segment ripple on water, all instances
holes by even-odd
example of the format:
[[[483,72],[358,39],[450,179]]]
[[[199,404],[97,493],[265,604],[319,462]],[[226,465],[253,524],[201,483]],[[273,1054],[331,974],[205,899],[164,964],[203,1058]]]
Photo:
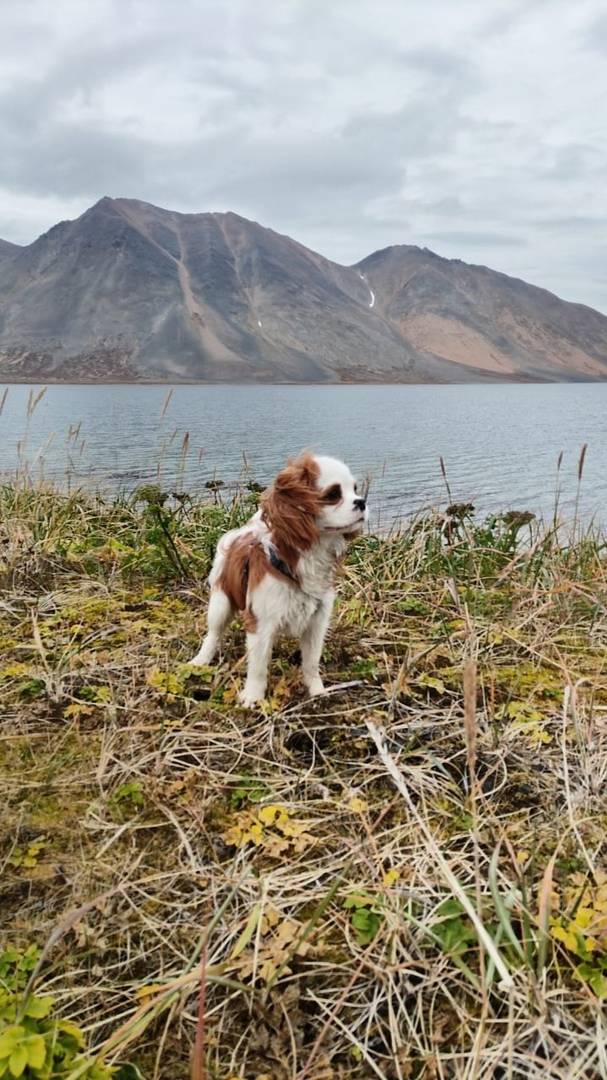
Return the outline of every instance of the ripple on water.
[[[551,514],[558,480],[561,489],[560,504],[565,512],[575,506],[579,455],[583,444],[588,443],[580,505],[583,515],[607,518],[607,428],[606,424],[607,384],[523,385],[478,386],[177,386],[163,415],[168,388],[157,386],[50,386],[27,424],[28,387],[11,385],[0,422],[0,452],[4,472],[28,465],[33,476],[108,490],[132,487],[155,480],[168,487],[202,491],[207,481],[218,477],[231,486],[244,477],[267,483],[287,456],[306,446],[344,457],[355,471],[372,476],[371,505],[384,523],[448,499],[438,460],[444,458],[451,496],[457,501],[472,501],[481,512],[517,507]],[[563,462],[557,477],[557,457],[563,450]]]

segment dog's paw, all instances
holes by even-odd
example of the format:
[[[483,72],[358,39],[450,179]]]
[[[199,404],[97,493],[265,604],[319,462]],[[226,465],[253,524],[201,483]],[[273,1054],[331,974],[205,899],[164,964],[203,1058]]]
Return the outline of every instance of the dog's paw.
[[[246,708],[253,708],[259,705],[264,700],[265,694],[265,689],[245,688],[239,692],[238,698],[241,705]]]
[[[214,657],[200,652],[191,659],[186,662],[189,666],[203,667],[210,666]]]
[[[323,683],[320,678],[315,678],[308,683],[307,686],[308,695],[311,697],[316,697],[321,695],[325,692],[325,688]]]

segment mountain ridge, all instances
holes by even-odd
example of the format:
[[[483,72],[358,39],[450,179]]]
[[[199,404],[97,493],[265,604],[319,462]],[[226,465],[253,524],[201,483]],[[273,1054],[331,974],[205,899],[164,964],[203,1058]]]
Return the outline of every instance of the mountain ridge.
[[[420,382],[600,380],[607,378],[607,317],[587,306],[561,300],[548,291],[484,266],[447,258],[415,245],[390,245],[349,266],[338,264],[287,236],[232,212],[179,213],[140,200],[103,197],[75,220],[59,222],[26,247],[0,240],[0,378],[5,381],[366,382]]]
[[[23,249],[21,246],[0,238],[0,258],[14,254]]]

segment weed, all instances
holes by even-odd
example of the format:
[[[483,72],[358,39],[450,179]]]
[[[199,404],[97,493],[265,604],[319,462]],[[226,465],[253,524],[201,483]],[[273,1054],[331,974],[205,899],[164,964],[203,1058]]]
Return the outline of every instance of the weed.
[[[203,631],[205,584],[218,536],[250,516],[260,493],[253,484],[232,498],[217,480],[201,500],[153,487],[108,502],[77,491],[67,496],[17,483],[0,486],[0,779],[4,802],[0,844],[2,925],[0,1075],[51,1079],[186,1080],[203,982],[206,1072],[214,1080],[389,1076],[601,1076],[605,1066],[600,1015],[607,977],[603,859],[607,808],[607,545],[597,530],[566,532],[517,511],[479,519],[470,505],[420,516],[386,536],[363,536],[351,545],[337,584],[339,596],[323,666],[329,697],[304,699],[293,641],[278,641],[271,673],[271,699],[260,713],[247,713],[236,704],[242,673],[243,634],[229,634],[219,666],[197,670],[187,665]]]

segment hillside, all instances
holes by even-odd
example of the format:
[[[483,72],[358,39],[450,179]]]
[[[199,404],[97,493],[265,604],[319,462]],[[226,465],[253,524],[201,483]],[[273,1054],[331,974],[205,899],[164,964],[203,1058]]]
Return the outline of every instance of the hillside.
[[[384,315],[413,348],[484,373],[507,379],[522,377],[537,379],[605,378],[607,371],[607,317],[586,306],[564,302],[550,292],[482,266],[469,265],[459,260],[446,260],[425,249],[398,245],[373,254],[358,264],[376,293],[378,312]]]
[[[18,245],[6,240],[0,239],[0,260],[18,253],[22,248]]]
[[[548,292],[488,269],[442,258],[425,249],[403,245],[376,252],[352,268],[339,265],[286,237],[232,213],[180,214],[134,200],[104,198],[75,221],[61,222],[25,248],[0,241],[0,378],[7,380],[137,380],[184,381],[389,382],[604,379],[607,375],[607,317],[587,307],[564,302]]]

